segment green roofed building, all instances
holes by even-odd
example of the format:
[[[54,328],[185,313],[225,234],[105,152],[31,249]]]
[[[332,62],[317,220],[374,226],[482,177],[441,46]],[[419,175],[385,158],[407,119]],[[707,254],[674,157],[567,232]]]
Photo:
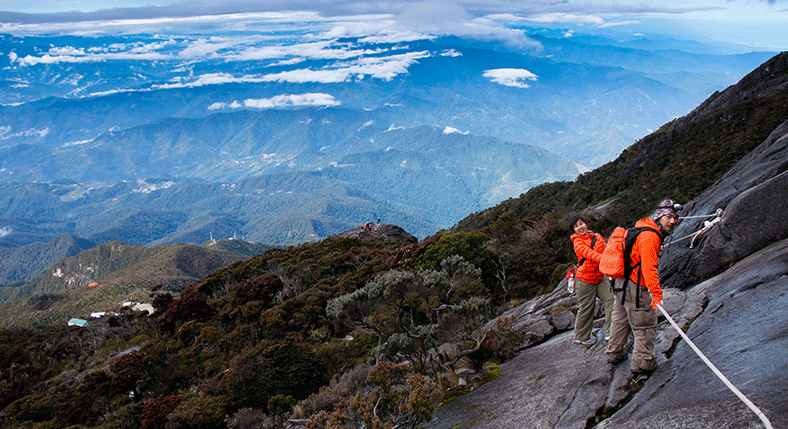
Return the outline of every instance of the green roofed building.
[[[75,318],[73,318],[68,321],[68,326],[75,326],[86,327],[88,322],[86,320]]]

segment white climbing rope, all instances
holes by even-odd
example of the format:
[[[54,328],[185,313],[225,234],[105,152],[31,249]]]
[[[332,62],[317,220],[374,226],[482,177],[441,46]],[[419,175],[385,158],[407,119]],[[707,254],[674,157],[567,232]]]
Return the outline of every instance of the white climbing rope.
[[[720,208],[718,208],[715,213],[715,214],[708,215],[688,216],[679,217],[679,219],[693,219],[698,218],[717,217],[721,217],[724,211]]]
[[[704,221],[704,227],[701,229],[690,234],[670,242],[665,245],[666,247],[678,242],[691,238],[690,248],[694,248],[695,239],[710,229],[715,225],[720,222],[723,212],[722,208],[718,208],[715,213],[716,214],[694,216],[680,217],[680,219],[689,219],[702,218],[715,217],[715,219],[708,221]]]
[[[716,217],[714,220],[710,221],[704,221],[704,228],[701,229],[692,239],[690,243],[690,248],[694,248],[695,241],[697,237],[701,235],[708,230],[713,226],[721,221],[721,217]]]
[[[695,352],[717,376],[717,377],[721,379],[729,389],[757,415],[767,429],[774,429],[766,415],[732,384],[696,346],[689,338],[679,327],[671,317],[661,305],[657,304],[658,308],[670,323]]]

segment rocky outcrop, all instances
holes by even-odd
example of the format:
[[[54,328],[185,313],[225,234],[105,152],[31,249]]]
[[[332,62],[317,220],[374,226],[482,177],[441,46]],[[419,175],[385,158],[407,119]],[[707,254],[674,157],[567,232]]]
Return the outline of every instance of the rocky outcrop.
[[[406,243],[418,243],[418,238],[410,234],[400,227],[395,225],[385,224],[380,224],[368,223],[366,226],[362,225],[345,232],[335,235],[339,237],[365,239],[380,238],[397,240]]]
[[[730,91],[726,90],[721,93],[716,97],[711,98],[702,104],[696,111],[711,108],[724,110],[735,104],[740,102],[757,98],[766,98],[788,90],[788,81],[786,80],[785,71],[788,70],[788,53],[784,52],[772,58],[742,78],[736,86],[737,90]]]
[[[664,249],[660,269],[665,288],[664,308],[714,365],[771,420],[772,427],[788,427],[788,331],[788,194],[788,123],[784,123],[760,146],[686,207],[684,215],[693,216],[713,213],[722,207],[722,218],[689,246],[690,240],[678,241]],[[603,342],[588,348],[571,343],[572,333],[561,322],[574,306],[561,283],[553,293],[529,301],[501,316],[514,319],[512,325],[522,330],[521,353],[501,366],[499,377],[446,404],[436,411],[428,427],[433,429],[464,428],[749,428],[764,427],[757,415],[748,408],[712,372],[665,319],[661,318],[655,345],[659,366],[646,382],[633,382],[628,360],[615,366],[606,362]],[[675,241],[700,229],[705,219],[686,219],[668,240]]]

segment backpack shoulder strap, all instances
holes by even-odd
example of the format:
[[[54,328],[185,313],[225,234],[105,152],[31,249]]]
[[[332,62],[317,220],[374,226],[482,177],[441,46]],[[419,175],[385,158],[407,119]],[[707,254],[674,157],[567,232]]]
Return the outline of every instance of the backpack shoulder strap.
[[[631,253],[637,238],[641,232],[646,231],[650,231],[656,233],[662,243],[663,238],[659,231],[653,228],[649,227],[634,227],[629,229],[627,235],[625,239],[624,248],[624,257],[627,264],[626,266],[628,266],[630,262]]]
[[[595,232],[592,238],[591,247],[592,251],[594,248],[597,237],[597,235]],[[578,268],[585,262],[587,258],[583,258],[578,262],[577,267]]]
[[[625,281],[624,285],[624,289],[626,289],[626,284],[629,280],[631,274],[635,269],[640,267],[642,260],[633,266],[631,264],[631,253],[638,236],[642,231],[650,231],[656,233],[662,243],[663,237],[659,231],[650,227],[633,227],[628,230],[624,245],[624,252],[625,272],[624,277]],[[636,296],[636,307],[640,307],[640,292],[638,288]],[[640,282],[641,271],[638,274],[638,285]]]

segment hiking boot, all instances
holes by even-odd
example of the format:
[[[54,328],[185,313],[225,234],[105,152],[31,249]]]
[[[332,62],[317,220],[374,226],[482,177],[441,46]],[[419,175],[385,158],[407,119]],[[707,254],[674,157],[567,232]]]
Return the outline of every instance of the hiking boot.
[[[603,328],[598,328],[594,330],[593,329],[592,334],[595,336],[600,339],[604,338],[605,341],[609,341],[610,337],[610,334],[603,334]]]
[[[582,340],[576,339],[578,338],[573,339],[573,343],[582,345],[587,346],[591,346],[595,344],[596,342],[596,338],[595,336],[591,336],[586,340]]]
[[[655,369],[649,370],[631,370],[632,375],[634,380],[635,379],[642,380],[649,378],[656,368]]]
[[[641,383],[646,381],[651,375],[654,371],[652,370],[650,371],[632,371],[632,377],[631,382],[634,383]]]

